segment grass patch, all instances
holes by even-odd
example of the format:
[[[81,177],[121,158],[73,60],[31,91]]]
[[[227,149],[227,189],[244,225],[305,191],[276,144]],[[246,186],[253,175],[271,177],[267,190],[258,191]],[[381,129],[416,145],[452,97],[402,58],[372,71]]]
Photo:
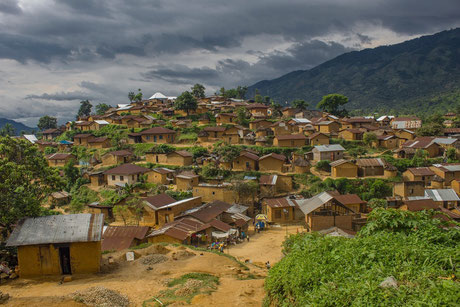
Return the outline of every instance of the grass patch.
[[[165,306],[177,302],[183,302],[190,304],[194,297],[199,294],[209,294],[216,290],[219,283],[219,278],[213,275],[204,273],[188,273],[172,280],[167,285],[169,289],[161,291],[157,296],[143,302],[143,306]]]

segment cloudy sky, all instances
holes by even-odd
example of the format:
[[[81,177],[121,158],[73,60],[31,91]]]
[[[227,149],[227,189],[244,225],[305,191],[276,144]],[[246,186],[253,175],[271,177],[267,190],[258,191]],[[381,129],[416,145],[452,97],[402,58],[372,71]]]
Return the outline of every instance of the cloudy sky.
[[[250,85],[261,80],[274,78],[294,70],[311,68],[344,52],[400,42],[414,37],[460,26],[460,0],[234,0],[230,1],[212,0],[0,0],[0,116],[18,120],[32,126],[36,125],[39,117],[46,114],[58,117],[60,122],[74,118],[80,100],[89,99],[95,104],[102,102],[111,104],[126,103],[128,91],[141,88],[146,97],[159,90],[167,95],[177,95],[195,83],[203,83],[210,94],[222,86]]]

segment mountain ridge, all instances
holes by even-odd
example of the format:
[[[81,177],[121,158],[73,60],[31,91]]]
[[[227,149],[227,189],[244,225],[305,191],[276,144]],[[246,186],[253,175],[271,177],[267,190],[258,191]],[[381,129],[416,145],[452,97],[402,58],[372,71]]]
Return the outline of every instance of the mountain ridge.
[[[4,118],[0,118],[0,129],[1,129],[8,123],[12,125],[14,127],[15,131],[16,134],[19,135],[21,131],[32,132],[30,131],[37,130],[37,128],[35,128],[29,127],[21,123],[10,119]]]
[[[460,99],[460,28],[459,28],[417,38],[393,45],[383,46],[345,53],[308,70],[296,70],[272,80],[261,80],[248,88],[248,97],[252,97],[257,89],[263,96],[267,95],[279,102],[290,101],[297,99],[304,99],[315,106],[320,101],[322,96],[332,93],[340,93],[350,97],[350,102],[346,107],[352,110],[365,112],[376,111],[400,111],[420,105],[417,111],[431,111],[433,107],[444,111],[452,107],[452,103],[457,104]]]

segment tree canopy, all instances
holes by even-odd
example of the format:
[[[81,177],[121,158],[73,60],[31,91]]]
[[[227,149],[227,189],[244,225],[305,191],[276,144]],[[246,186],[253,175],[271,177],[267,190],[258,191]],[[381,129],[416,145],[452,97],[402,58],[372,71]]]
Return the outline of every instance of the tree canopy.
[[[101,104],[96,105],[95,110],[96,108],[96,114],[99,115],[104,115],[108,109],[112,108],[111,107],[110,105],[103,103],[99,103]]]
[[[77,114],[77,118],[80,117],[89,116],[91,113],[92,105],[89,100],[85,100],[80,102],[80,106],[79,110]]]
[[[19,220],[25,217],[42,215],[43,211],[41,204],[48,196],[51,192],[63,189],[64,183],[58,171],[49,167],[44,157],[33,144],[23,140],[6,137],[0,137],[0,226],[5,228],[9,232],[12,226]]]
[[[298,99],[295,100],[291,102],[293,103],[291,103],[294,108],[297,108],[302,110],[306,110],[309,105],[309,103],[304,100]]]
[[[196,110],[197,106],[197,99],[188,91],[186,91],[176,98],[175,105],[176,109],[181,110],[183,110],[187,112],[187,116],[189,114],[190,110]]]
[[[132,102],[138,101],[138,102],[142,101],[143,97],[143,95],[141,89],[138,89],[138,93],[137,94],[133,91],[131,91],[128,93],[128,97],[131,103]]]
[[[339,94],[328,94],[330,95],[323,96],[322,100],[318,103],[317,107],[322,110],[331,114],[339,116],[344,116],[346,115],[346,111],[345,109],[341,109],[341,107],[348,103],[348,99],[346,96]]]
[[[203,85],[196,83],[191,89],[191,94],[196,98],[204,98],[205,96],[205,87]]]
[[[52,129],[52,128],[56,129],[57,127],[57,118],[46,115],[39,119],[37,126],[40,130]]]
[[[12,136],[16,134],[16,131],[14,127],[10,123],[6,123],[0,131],[0,136]]]

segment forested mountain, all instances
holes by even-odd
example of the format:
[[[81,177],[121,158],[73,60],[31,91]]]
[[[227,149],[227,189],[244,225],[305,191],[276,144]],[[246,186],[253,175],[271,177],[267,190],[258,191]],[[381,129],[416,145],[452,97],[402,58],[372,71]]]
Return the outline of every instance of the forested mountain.
[[[30,131],[37,130],[37,128],[32,128],[25,125],[19,122],[16,122],[16,121],[4,118],[0,118],[0,129],[4,127],[7,123],[11,124],[14,128],[17,135],[19,135],[21,131],[32,132]]]
[[[408,112],[426,113],[435,110],[442,112],[455,109],[460,103],[460,28],[425,36],[398,44],[357,51],[346,53],[309,70],[294,71],[276,79],[262,81],[250,86],[247,97],[253,97],[256,89],[264,96],[268,96],[280,103],[289,102],[295,99],[303,99],[315,106],[325,94],[338,93],[348,96],[350,101],[346,108],[365,112],[378,111],[382,112],[393,111],[401,113]]]

